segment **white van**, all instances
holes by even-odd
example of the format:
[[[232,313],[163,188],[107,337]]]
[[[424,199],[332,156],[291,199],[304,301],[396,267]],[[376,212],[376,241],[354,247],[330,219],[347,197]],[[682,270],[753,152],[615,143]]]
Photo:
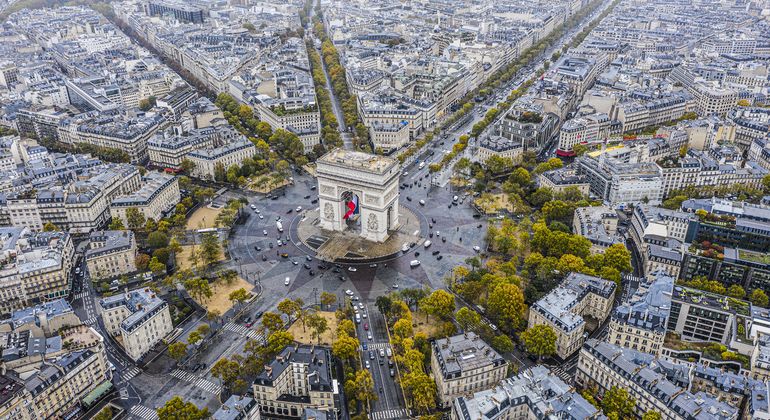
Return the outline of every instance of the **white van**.
[[[355,316],[356,323],[359,323],[360,325],[361,319],[360,314],[358,313],[356,313]]]
[[[420,261],[418,260],[413,260],[410,262],[410,266],[413,268],[416,267],[420,265]]]
[[[424,248],[426,248],[426,249],[430,247],[432,243],[430,240],[428,240],[424,242]]]

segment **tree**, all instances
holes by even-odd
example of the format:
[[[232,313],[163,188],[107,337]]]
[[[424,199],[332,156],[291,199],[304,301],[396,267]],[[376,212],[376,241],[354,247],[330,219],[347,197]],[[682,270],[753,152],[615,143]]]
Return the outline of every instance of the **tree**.
[[[190,402],[185,402],[180,396],[176,396],[166,402],[163,407],[156,410],[160,420],[177,420],[181,419],[190,420],[202,420],[207,418],[210,416],[207,408],[200,409],[194,404]]]
[[[620,272],[630,272],[632,269],[630,261],[631,261],[631,256],[629,251],[624,244],[618,243],[612,245],[606,249],[603,255],[603,265],[606,267],[612,267],[616,269]]]
[[[374,389],[374,382],[370,370],[358,370],[355,375],[354,379],[349,379],[345,384],[345,389],[353,395],[358,401],[377,400],[377,395]]]
[[[105,406],[97,415],[92,418],[94,420],[112,420],[113,418],[113,414],[111,406]]]
[[[273,332],[281,330],[283,326],[283,321],[280,315],[274,312],[266,312],[261,316],[262,328],[272,333]]]
[[[110,230],[125,230],[125,227],[122,219],[118,217],[113,217],[115,218],[112,218],[110,223],[108,227],[109,227]]]
[[[620,419],[630,418],[632,417],[635,404],[635,399],[628,394],[627,390],[614,386],[612,386],[603,396],[601,403],[603,411],[609,417],[613,412]]]
[[[402,383],[406,392],[410,397],[412,404],[418,412],[425,413],[436,405],[437,386],[434,380],[422,371],[412,371],[403,376]]]
[[[186,355],[187,351],[187,345],[182,342],[175,342],[168,346],[168,355],[172,358],[178,362]]]
[[[196,330],[195,330],[189,333],[187,340],[189,344],[194,345],[201,341],[204,338],[200,332]]]
[[[242,304],[250,298],[250,294],[245,288],[241,288],[230,292],[228,299],[234,303]]]
[[[325,291],[321,293],[320,298],[320,302],[322,306],[326,306],[327,308],[334,304],[336,301],[336,295]]]
[[[376,297],[375,305],[381,313],[387,316],[390,312],[392,304],[391,298],[385,295]]]
[[[514,347],[512,340],[506,335],[496,335],[491,341],[491,344],[494,349],[501,353],[505,353],[513,351]]]
[[[481,322],[481,316],[475,311],[466,307],[462,307],[456,312],[455,317],[458,323],[463,330],[466,331],[474,330]]]
[[[332,344],[332,354],[336,357],[342,360],[351,360],[357,356],[360,344],[359,341],[355,338],[343,333],[338,336],[336,340]]]
[[[52,232],[57,231],[59,230],[57,226],[50,222],[48,222],[44,225],[43,230],[45,232]]]
[[[749,300],[755,305],[762,307],[768,307],[768,299],[769,301],[767,294],[763,290],[759,289],[754,289],[750,296]]]
[[[275,355],[279,353],[287,346],[292,343],[294,339],[292,334],[286,331],[277,331],[270,334],[267,338],[267,342],[266,351],[268,355]]]
[[[395,322],[393,326],[393,335],[401,339],[405,338],[410,337],[414,335],[411,319],[402,318]]]
[[[426,314],[435,316],[441,319],[446,319],[451,315],[455,308],[455,304],[453,295],[441,289],[435,291],[430,295],[422,299],[419,303],[420,309],[426,313]]]
[[[148,264],[148,267],[153,274],[155,275],[159,275],[165,272],[166,268],[166,265],[160,262],[157,257],[152,257]]]
[[[520,336],[528,352],[540,358],[547,356],[550,356],[556,353],[556,343],[557,337],[551,326],[540,324],[529,328],[520,334]]]
[[[135,258],[135,264],[138,270],[146,270],[150,261],[150,256],[146,254],[142,253],[138,253]]]
[[[732,284],[727,290],[727,295],[737,299],[742,299],[745,297],[746,293],[744,289],[739,285],[737,284]]]
[[[220,256],[221,251],[220,244],[216,235],[208,233],[203,235],[201,239],[200,256],[206,266],[210,266],[218,261]]]
[[[642,420],[661,420],[662,417],[660,412],[654,411],[646,411],[642,417]]]
[[[289,322],[292,322],[292,319],[295,319],[301,309],[301,306],[298,301],[289,299],[288,298],[278,303],[277,309],[287,315]]]
[[[238,362],[225,358],[221,358],[212,366],[210,371],[213,376],[219,378],[228,389],[238,377],[240,372],[240,366]]]
[[[415,305],[417,305],[420,300],[427,296],[427,291],[423,289],[415,288],[409,288],[401,291],[399,294],[403,299],[406,304],[411,308]]]
[[[126,221],[129,229],[138,229],[144,226],[146,221],[144,214],[134,207],[129,207],[131,208],[126,209],[125,214]]]
[[[315,337],[318,341],[318,344],[320,344],[320,338],[324,332],[328,330],[328,323],[326,319],[322,316],[316,313],[314,313],[307,317],[307,324],[311,330],[311,337]]]
[[[355,335],[355,324],[349,319],[342,319],[337,326],[337,334],[339,335],[346,334],[352,337]]]
[[[502,328],[511,331],[519,328],[522,323],[523,317],[526,310],[523,294],[517,285],[504,283],[496,286],[490,294],[487,303],[487,309],[490,316],[495,319]]]
[[[156,231],[149,234],[147,239],[147,243],[150,248],[156,249],[166,247],[169,243],[169,239],[167,234],[160,232]]]

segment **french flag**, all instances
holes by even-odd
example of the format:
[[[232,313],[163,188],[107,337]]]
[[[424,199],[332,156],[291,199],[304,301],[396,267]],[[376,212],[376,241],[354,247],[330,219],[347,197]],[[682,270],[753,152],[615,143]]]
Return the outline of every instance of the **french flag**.
[[[357,196],[353,196],[351,202],[350,200],[347,204],[348,210],[344,216],[343,219],[347,219],[353,215],[354,214],[358,212],[358,200]]]

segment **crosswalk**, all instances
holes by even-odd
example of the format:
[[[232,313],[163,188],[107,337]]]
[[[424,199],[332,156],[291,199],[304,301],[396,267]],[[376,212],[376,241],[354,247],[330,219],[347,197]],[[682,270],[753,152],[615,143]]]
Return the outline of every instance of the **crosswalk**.
[[[552,368],[551,367],[551,372],[556,375],[566,383],[569,384],[567,385],[572,384],[573,378],[573,376],[564,370],[562,366],[557,366]]]
[[[131,408],[130,415],[131,413],[131,418],[135,418],[147,420],[155,420],[159,419],[158,415],[157,415],[156,411],[144,406],[140,405],[136,405]]]
[[[398,409],[394,409],[379,411],[374,412],[370,414],[369,418],[372,420],[397,419],[402,419],[408,417],[406,410],[407,409],[402,408]]]
[[[262,334],[247,327],[230,322],[228,322],[222,327],[225,329],[236,333],[242,336],[245,336],[251,339],[260,341],[264,341],[264,338]]]
[[[89,295],[89,293],[88,291],[84,291],[79,293],[78,293],[74,295],[74,298],[77,299],[83,299]]]
[[[133,367],[127,371],[123,373],[122,372],[121,378],[126,382],[130,380],[142,372],[139,368],[135,367]]]
[[[220,393],[222,389],[221,385],[216,384],[204,378],[201,378],[189,372],[178,369],[176,369],[170,373],[172,376],[187,382],[193,383],[196,387],[201,389],[205,391],[216,395]]]
[[[95,325],[97,320],[95,315],[83,321],[84,323],[85,324],[91,326]]]
[[[374,350],[385,349],[389,347],[389,343],[385,342],[386,343],[373,343],[367,344],[367,350]],[[361,348],[363,352],[363,345]]]

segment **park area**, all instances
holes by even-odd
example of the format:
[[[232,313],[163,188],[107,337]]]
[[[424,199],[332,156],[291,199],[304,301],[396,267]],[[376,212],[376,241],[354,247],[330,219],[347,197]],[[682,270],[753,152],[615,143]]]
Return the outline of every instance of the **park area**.
[[[202,206],[193,213],[187,221],[186,226],[186,230],[194,230],[215,227],[217,216],[223,211],[223,207],[217,208],[213,208],[206,206]]]
[[[279,183],[274,182],[274,175],[270,174],[254,178],[249,178],[247,188],[252,191],[263,194],[268,193],[276,189],[290,184],[288,178],[281,179]]]
[[[514,210],[512,205],[509,200],[507,194],[503,193],[499,193],[497,194],[483,194],[474,201],[475,205],[482,211],[487,214],[494,214],[502,210],[506,210],[510,212]]]
[[[413,312],[413,328],[415,334],[420,333],[424,333],[428,338],[436,337],[440,329],[441,323],[435,319],[429,319],[425,313],[421,311]]]
[[[176,254],[176,264],[179,269],[192,269],[193,266],[190,260],[190,256],[193,250],[200,253],[201,246],[186,245],[181,247],[181,251]],[[217,261],[224,261],[225,257],[222,249],[220,248],[218,257]],[[199,267],[204,265],[202,258],[199,258]]]
[[[209,312],[217,311],[222,314],[223,314],[233,306],[233,302],[229,298],[230,293],[234,291],[242,288],[250,292],[254,286],[240,277],[236,277],[235,281],[228,285],[224,282],[220,280],[211,283],[211,288],[214,295],[210,298],[203,302],[198,302]]]
[[[315,313],[326,319],[328,328],[320,337],[320,344],[326,346],[331,346],[337,329],[337,320],[334,312],[324,311],[319,311]],[[301,321],[295,321],[287,331],[293,335],[295,341],[305,344],[319,344],[317,338],[311,336],[312,329],[307,325],[304,329]]]

